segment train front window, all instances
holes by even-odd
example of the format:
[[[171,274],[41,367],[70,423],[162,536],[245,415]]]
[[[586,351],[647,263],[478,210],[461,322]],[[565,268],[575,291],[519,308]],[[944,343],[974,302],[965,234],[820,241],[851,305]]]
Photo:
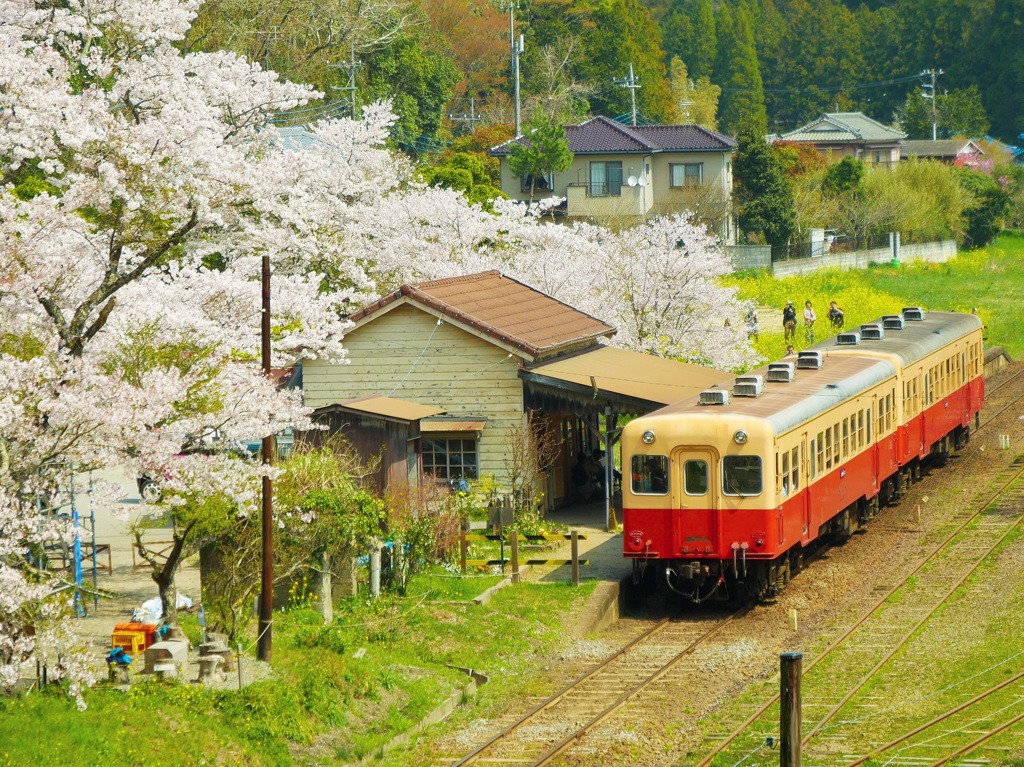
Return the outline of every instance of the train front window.
[[[684,464],[684,488],[687,495],[696,496],[702,496],[707,494],[709,485],[708,476],[708,466],[706,462],[702,460],[687,460]]]
[[[631,485],[633,494],[652,494],[663,495],[668,493],[668,481],[669,461],[667,456],[657,455],[634,455],[631,460]]]
[[[723,460],[722,490],[724,494],[734,496],[757,496],[762,492],[762,465],[761,458],[757,456],[726,456]]]

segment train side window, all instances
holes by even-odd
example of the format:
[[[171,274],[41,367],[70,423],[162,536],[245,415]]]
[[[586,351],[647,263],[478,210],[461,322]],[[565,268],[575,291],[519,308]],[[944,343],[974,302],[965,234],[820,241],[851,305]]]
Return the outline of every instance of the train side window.
[[[784,497],[788,496],[790,489],[790,458],[788,450],[782,453],[781,470],[781,483],[780,481],[781,495]]]
[[[668,480],[669,462],[667,456],[659,455],[644,455],[640,454],[632,456],[631,465],[631,473],[632,493],[637,494],[656,494],[663,495],[668,493]]]
[[[931,391],[930,374],[925,372],[924,381],[924,405],[931,405]]]
[[[866,425],[866,437],[867,443],[869,446],[872,442],[872,408],[870,407],[866,409],[865,423]]]
[[[818,473],[822,473],[824,470],[824,438],[823,433],[819,432],[817,439],[817,469]]]
[[[885,404],[885,430],[887,434],[892,428],[892,409],[893,395],[886,395]]]
[[[762,465],[760,456],[724,456],[722,463],[722,492],[727,495],[736,496],[753,496],[760,495],[762,491]]]
[[[706,462],[702,460],[687,460],[684,464],[684,490],[687,495],[696,496],[702,496],[707,494],[709,485],[708,472],[708,466]]]
[[[848,457],[849,453],[849,421],[845,417],[842,422],[842,455],[844,459]]]
[[[816,450],[816,440],[812,439],[810,443],[810,450],[809,471],[811,479],[816,478],[816,468],[817,466],[816,461],[818,460]]]
[[[794,447],[791,452],[792,480],[792,489],[794,492],[798,490],[800,486],[799,474],[800,474],[799,447]]]
[[[840,428],[838,423],[833,426],[834,463],[834,465],[838,466],[840,462]]]
[[[832,467],[832,454],[833,450],[832,441],[832,430],[831,427],[825,430],[825,468],[828,469]]]

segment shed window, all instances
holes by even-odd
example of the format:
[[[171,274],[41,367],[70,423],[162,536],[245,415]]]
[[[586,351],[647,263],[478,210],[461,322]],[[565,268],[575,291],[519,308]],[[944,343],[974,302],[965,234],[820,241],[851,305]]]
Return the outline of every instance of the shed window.
[[[478,465],[477,442],[475,438],[467,438],[463,435],[448,437],[439,435],[423,439],[422,444],[423,464],[424,472],[438,479],[447,481],[478,478]]]
[[[654,494],[663,495],[668,493],[668,480],[669,462],[667,456],[638,454],[633,456],[631,460],[631,485],[633,494]]]
[[[762,491],[762,464],[760,456],[726,456],[722,463],[723,468],[722,485],[724,494],[735,496],[750,496],[759,495]]]

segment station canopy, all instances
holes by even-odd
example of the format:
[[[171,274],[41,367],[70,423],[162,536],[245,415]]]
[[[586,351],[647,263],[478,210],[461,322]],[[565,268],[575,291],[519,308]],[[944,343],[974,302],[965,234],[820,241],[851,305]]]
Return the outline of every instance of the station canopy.
[[[587,352],[534,366],[520,371],[520,376],[526,383],[527,406],[551,411],[572,410],[582,407],[611,407],[616,414],[642,414],[696,394],[710,386],[732,380],[733,374],[720,370],[610,346],[603,346]]]

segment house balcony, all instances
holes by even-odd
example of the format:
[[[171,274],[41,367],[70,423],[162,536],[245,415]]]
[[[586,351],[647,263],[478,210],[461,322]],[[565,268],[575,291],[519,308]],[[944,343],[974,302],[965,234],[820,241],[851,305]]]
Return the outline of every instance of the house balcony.
[[[566,188],[567,208],[567,215],[571,217],[592,217],[597,218],[625,216],[630,217],[641,217],[649,211],[653,202],[650,186],[630,186],[617,182],[581,183],[570,183]]]

